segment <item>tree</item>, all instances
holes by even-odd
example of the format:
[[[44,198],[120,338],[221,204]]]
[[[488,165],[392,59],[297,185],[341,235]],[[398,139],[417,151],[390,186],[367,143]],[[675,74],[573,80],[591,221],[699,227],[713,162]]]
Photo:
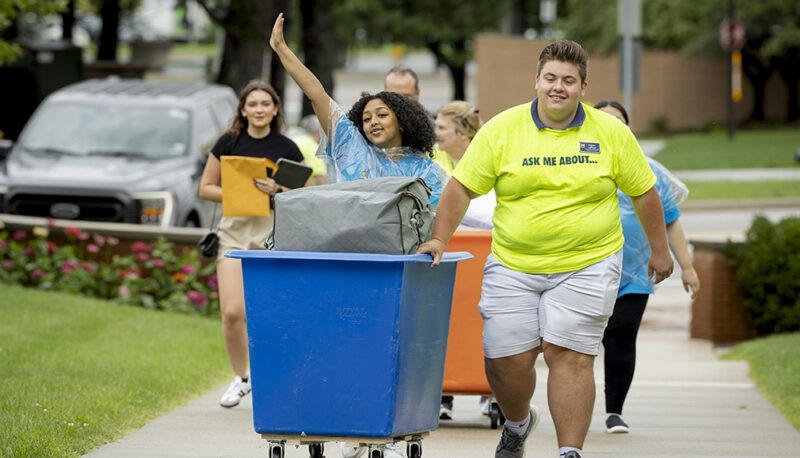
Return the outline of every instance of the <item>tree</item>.
[[[212,21],[224,29],[225,39],[217,82],[228,85],[239,91],[249,80],[263,77],[264,53],[269,48],[268,43],[269,32],[279,11],[287,11],[289,4],[289,0],[198,0],[199,4],[205,9]],[[283,95],[285,73],[277,59],[272,59],[270,66],[270,82],[279,94]]]
[[[102,0],[100,6],[100,11],[102,23],[97,54],[97,60],[115,61],[117,56],[118,34],[120,18],[121,8],[118,0]]]
[[[736,17],[744,22],[746,33],[746,42],[742,50],[743,62],[743,71],[754,87],[755,106],[749,119],[764,120],[764,93],[767,82],[774,71],[778,71],[788,88],[788,120],[793,121],[800,117],[798,86],[800,82],[800,8],[796,0],[773,0],[741,1],[736,2]],[[723,55],[718,38],[719,25],[728,15],[728,0],[648,0],[643,3],[643,46],[653,49],[671,49],[694,55]],[[588,50],[608,53],[616,49],[618,39],[616,27],[616,10],[617,0],[594,0],[592,8],[586,8],[583,0],[568,0],[569,16],[564,17],[558,24],[568,38],[578,41]]]
[[[99,12],[101,19],[101,27],[98,42],[98,47],[96,57],[97,61],[116,61],[117,55],[117,47],[119,43],[119,33],[120,17],[123,13],[135,11],[141,4],[141,0],[78,0],[77,9],[86,11]],[[73,14],[71,20],[74,20],[75,1],[70,0],[70,6],[67,10]],[[62,33],[67,34],[66,30]]]
[[[472,46],[475,35],[486,30],[499,28],[502,19],[506,17],[509,7],[509,0],[500,0],[493,2],[453,0],[351,0],[338,10],[337,18],[346,19],[351,28],[352,37],[358,28],[366,32],[367,40],[375,45],[390,42],[402,43],[414,47],[425,47],[433,53],[439,64],[445,65],[450,73],[454,88],[453,99],[465,99],[465,67],[472,54]]]
[[[336,64],[336,47],[334,9],[332,2],[328,0],[300,0],[300,9],[302,20],[302,46],[305,64],[320,81],[327,93],[332,95],[334,90],[333,71]],[[302,117],[313,113],[313,108],[310,101],[307,97],[303,97]]]
[[[16,60],[21,54],[21,49],[17,44],[12,42],[17,36],[16,20],[20,13],[29,12],[35,12],[41,15],[53,14],[65,10],[66,6],[66,0],[0,0],[0,65],[10,64]]]

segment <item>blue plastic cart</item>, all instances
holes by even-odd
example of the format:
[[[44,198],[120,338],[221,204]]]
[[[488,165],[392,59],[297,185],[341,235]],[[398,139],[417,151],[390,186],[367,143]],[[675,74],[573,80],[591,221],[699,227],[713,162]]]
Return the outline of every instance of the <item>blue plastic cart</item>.
[[[325,442],[338,441],[369,448],[368,458],[382,458],[385,443],[406,440],[408,457],[421,458],[421,438],[438,426],[438,421],[452,296],[457,262],[472,258],[469,253],[446,253],[438,267],[431,268],[429,255],[401,255],[268,251],[231,251],[225,256],[242,259],[252,384],[254,427],[269,443],[269,458],[283,458],[284,445],[308,445],[311,458],[323,457]]]

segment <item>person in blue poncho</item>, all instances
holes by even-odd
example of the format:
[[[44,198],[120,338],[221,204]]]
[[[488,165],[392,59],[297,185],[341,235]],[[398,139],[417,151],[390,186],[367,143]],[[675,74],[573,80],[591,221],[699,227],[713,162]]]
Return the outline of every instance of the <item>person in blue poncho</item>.
[[[326,136],[324,153],[328,162],[328,182],[346,181],[387,176],[412,176],[421,178],[431,190],[430,203],[436,206],[447,177],[442,168],[431,159],[435,138],[433,127],[423,106],[415,101],[395,93],[384,91],[373,94],[364,93],[346,114],[326,92],[318,79],[295,55],[286,44],[283,33],[284,18],[282,12],[276,20],[270,39],[270,44],[289,74],[312,102],[315,113]]]
[[[629,427],[622,417],[622,408],[633,378],[636,355],[636,338],[649,296],[654,293],[654,286],[647,276],[647,265],[650,249],[644,232],[636,217],[630,197],[618,191],[621,222],[624,236],[622,274],[616,302],[602,340],[605,351],[604,361],[605,377],[606,429],[608,433],[629,433]],[[662,204],[669,246],[682,270],[682,281],[685,289],[694,297],[700,288],[698,276],[693,267],[684,233],[680,224],[678,205],[688,196],[688,189],[657,161],[647,158],[649,164],[657,179],[655,186]],[[612,101],[601,101],[594,107],[616,117],[627,125],[629,120],[626,111],[619,103]]]
[[[397,93],[382,91],[372,95],[365,93],[346,114],[326,92],[318,79],[296,56],[286,44],[283,32],[284,19],[282,12],[276,20],[270,38],[270,44],[289,74],[309,99],[326,137],[321,140],[327,165],[329,182],[347,181],[388,176],[420,177],[431,190],[430,203],[436,206],[447,178],[443,169],[431,159],[435,140],[434,128],[424,107],[418,102]],[[384,458],[402,458],[402,449],[399,443],[388,443],[384,450]],[[346,458],[354,458],[366,453],[366,447],[352,447],[342,446],[342,455]]]

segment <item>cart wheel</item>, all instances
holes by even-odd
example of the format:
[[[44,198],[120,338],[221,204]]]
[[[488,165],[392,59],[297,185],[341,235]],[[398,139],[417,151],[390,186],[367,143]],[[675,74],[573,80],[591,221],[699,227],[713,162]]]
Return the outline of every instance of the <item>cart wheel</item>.
[[[268,448],[269,454],[269,458],[284,458],[284,442],[269,442]]]
[[[500,410],[499,406],[496,402],[492,402],[490,406],[490,413],[489,411],[491,429],[498,429],[498,423],[503,415]],[[504,423],[504,417],[502,423],[500,424]]]
[[[310,458],[324,458],[324,443],[313,443],[309,445],[309,454]]]
[[[369,449],[368,458],[384,458],[384,452],[383,447],[376,444],[370,444]]]
[[[422,448],[420,440],[411,440],[407,442],[407,446],[406,453],[408,458],[421,458],[422,454]]]

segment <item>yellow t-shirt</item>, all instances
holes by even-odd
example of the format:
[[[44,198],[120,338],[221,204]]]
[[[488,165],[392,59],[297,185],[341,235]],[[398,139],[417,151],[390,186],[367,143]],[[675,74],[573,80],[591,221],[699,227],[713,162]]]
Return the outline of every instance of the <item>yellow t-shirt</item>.
[[[454,168],[454,162],[451,156],[446,152],[435,146],[433,154],[432,160],[438,164],[446,172],[448,176],[452,175]]]
[[[622,247],[623,241],[616,188],[632,196],[642,195],[654,185],[656,180],[635,138],[627,127],[614,118],[581,103],[574,121],[566,130],[553,130],[542,125],[535,113],[535,101],[512,108],[497,115],[481,128],[454,170],[453,177],[472,191],[482,195],[495,188],[497,203],[493,217],[492,252],[498,260],[511,269],[529,273],[556,273],[578,270],[611,255]]]
[[[312,177],[321,176],[326,177],[326,167],[325,162],[316,156],[318,144],[311,135],[304,134],[293,138],[304,157],[305,164],[312,168]]]

